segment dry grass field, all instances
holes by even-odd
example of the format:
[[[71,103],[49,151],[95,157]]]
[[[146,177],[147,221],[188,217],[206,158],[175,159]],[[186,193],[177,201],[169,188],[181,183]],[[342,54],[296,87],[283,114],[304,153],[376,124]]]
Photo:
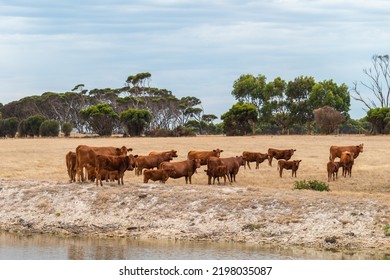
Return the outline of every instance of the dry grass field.
[[[116,138],[0,139],[0,229],[12,231],[25,231],[138,237],[195,240],[228,241],[313,246],[325,246],[390,248],[390,241],[384,228],[390,224],[390,163],[389,136],[342,135],[338,136],[252,136],[242,137],[202,136],[186,138]],[[274,159],[272,168],[264,161],[256,171],[254,162],[251,170],[241,167],[235,184],[208,186],[203,165],[193,177],[193,185],[185,185],[184,178],[168,180],[166,184],[142,184],[143,178],[129,171],[125,173],[124,186],[119,186],[115,183],[104,183],[104,187],[97,187],[91,183],[69,183],[65,162],[65,154],[81,144],[96,146],[125,146],[133,148],[133,154],[145,155],[152,151],[177,150],[179,157],[173,161],[185,160],[189,150],[208,150],[218,148],[224,150],[220,157],[240,156],[243,151],[266,152],[269,147],[284,149],[293,148],[297,150],[292,159],[302,159],[296,178],[291,178],[291,171],[285,170],[280,179]],[[292,189],[296,180],[315,180],[327,182],[326,164],[329,157],[329,146],[334,145],[357,145],[364,142],[364,151],[355,161],[351,177],[344,178],[340,175],[337,181],[329,182],[330,192],[301,191]]]
[[[74,151],[77,146],[81,144],[96,146],[125,146],[134,148],[132,154],[145,155],[152,151],[160,151],[177,149],[179,157],[173,161],[185,160],[189,150],[207,150],[219,148],[224,150],[220,157],[227,157],[241,155],[243,151],[252,151],[265,153],[269,147],[285,149],[293,148],[297,150],[292,159],[302,159],[297,175],[297,179],[291,177],[291,171],[284,170],[283,178],[279,178],[276,159],[271,168],[265,161],[260,165],[260,169],[255,170],[255,163],[251,164],[252,170],[241,168],[237,178],[236,185],[244,187],[267,188],[291,188],[294,180],[312,180],[327,181],[326,165],[329,157],[329,146],[334,145],[351,145],[364,143],[364,152],[356,159],[351,178],[340,178],[335,182],[330,182],[331,190],[337,192],[346,192],[379,193],[390,194],[390,148],[390,137],[386,136],[258,136],[238,137],[206,136],[204,137],[178,138],[69,138],[49,139],[45,138],[29,139],[4,139],[0,140],[1,159],[0,164],[0,178],[10,180],[37,180],[53,182],[67,182],[68,178],[65,163],[65,154],[69,151]],[[207,184],[207,178],[203,166],[193,178],[193,183],[199,185]],[[142,176],[136,177],[133,172],[125,172],[125,182],[142,183]],[[169,179],[166,184],[171,185],[183,184],[185,178],[180,179]]]

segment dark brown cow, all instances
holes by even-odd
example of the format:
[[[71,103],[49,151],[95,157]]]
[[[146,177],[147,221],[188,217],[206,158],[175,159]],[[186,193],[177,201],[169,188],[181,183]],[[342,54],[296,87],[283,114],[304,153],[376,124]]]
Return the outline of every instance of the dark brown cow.
[[[235,156],[237,157],[221,158],[220,158],[222,161],[224,165],[226,165],[230,182],[236,182],[236,176],[239,170],[240,166],[245,166],[245,161],[243,160],[243,156]]]
[[[132,151],[131,147],[129,149],[124,146],[120,148],[114,147],[95,147],[84,145],[79,145],[76,149],[76,165],[77,181],[79,182],[85,180],[83,169],[88,166],[95,166],[96,159],[96,155],[98,154],[114,156],[127,155],[127,151]]]
[[[75,182],[76,180],[76,153],[71,151],[69,151],[66,155],[66,164],[69,177],[70,178],[70,182]]]
[[[352,146],[331,146],[330,149],[330,154],[329,159],[330,161],[334,161],[335,158],[341,158],[341,153],[344,151],[352,152],[354,155],[354,159],[356,159],[359,155],[359,153],[363,153],[363,143],[358,145]]]
[[[170,167],[174,168],[175,173],[170,175],[170,177],[175,179],[183,177],[185,177],[186,184],[188,184],[188,180],[190,184],[192,184],[191,179],[192,175],[195,173],[196,169],[200,167],[200,159],[194,159],[192,160],[187,160],[179,162],[163,162],[160,164],[160,168],[163,169]]]
[[[341,153],[340,160],[341,164],[342,162],[343,171],[342,173],[345,178],[348,173],[351,178],[352,167],[354,163],[354,152],[344,151]]]
[[[219,178],[222,177],[224,178],[224,184],[226,184],[226,175],[230,183],[229,173],[227,167],[219,157],[210,157],[207,161],[207,170],[205,170],[208,176],[208,184],[211,185],[211,178],[213,178],[213,184],[215,184],[215,179],[217,179],[219,184]]]
[[[102,187],[102,175],[104,171],[109,172],[118,171],[118,184],[123,184],[123,177],[126,170],[133,170],[135,166],[135,159],[137,156],[130,155],[128,156],[111,156],[98,154],[96,157],[95,167],[96,175],[96,185],[98,185],[99,180]]]
[[[278,160],[282,159],[287,160],[289,160],[292,156],[296,150],[297,149],[291,149],[281,150],[277,149],[269,148],[267,153],[268,155],[269,165],[272,166],[272,159],[274,158]]]
[[[299,162],[300,164],[301,160],[296,160],[290,161],[282,159],[283,160],[278,160],[278,168],[280,176],[281,178],[282,176],[283,169],[290,170],[292,170],[292,177],[295,175],[296,178],[296,173],[299,167]]]
[[[245,161],[244,168],[246,168],[246,165],[251,169],[250,164],[250,162],[256,162],[256,169],[259,169],[259,164],[263,162],[264,160],[269,159],[269,157],[267,153],[264,154],[259,152],[254,152],[244,151],[242,154],[243,157]]]
[[[145,169],[143,173],[144,175],[144,183],[148,183],[149,180],[156,181],[160,181],[161,183],[165,183],[171,175],[174,175],[174,170],[172,167],[168,167],[165,169],[159,169],[155,170],[149,169]]]
[[[333,176],[333,181],[335,181],[337,179],[338,175],[338,171],[342,164],[341,162],[335,162],[329,161],[327,164],[328,179],[328,183],[332,178]]]
[[[158,168],[162,162],[167,161],[169,162],[173,159],[171,154],[169,153],[164,153],[159,155],[139,156],[136,160],[136,169],[135,171],[138,176],[142,174],[142,171],[145,167],[145,169],[149,169]]]
[[[222,151],[224,150],[216,149],[215,150],[209,151],[189,151],[187,157],[188,160],[196,159],[200,159],[201,161],[201,165],[206,165],[207,163],[208,158],[213,157],[220,157],[220,153],[224,152]]]
[[[171,149],[173,150],[160,152],[153,151],[148,154],[151,155],[155,155],[170,154],[172,158],[173,157],[178,157],[177,152],[178,151]]]

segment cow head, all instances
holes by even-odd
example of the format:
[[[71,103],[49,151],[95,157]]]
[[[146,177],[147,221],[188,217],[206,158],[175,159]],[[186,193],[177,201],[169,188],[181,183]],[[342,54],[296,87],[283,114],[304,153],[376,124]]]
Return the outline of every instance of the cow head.
[[[127,156],[128,160],[128,166],[127,170],[131,171],[135,169],[134,168],[136,167],[136,159],[138,156],[139,155],[135,155],[129,154],[131,155]]]
[[[357,151],[358,151],[362,153],[363,151],[363,143],[357,146]]]
[[[236,160],[238,161],[240,167],[241,166],[245,166],[246,160],[243,156],[236,156]]]
[[[297,170],[299,166],[299,165],[302,160],[293,160],[293,169]]]
[[[172,149],[171,152],[172,157],[178,157],[177,152],[177,151]]]
[[[213,152],[214,152],[216,157],[220,157],[220,153],[224,151],[223,150],[217,149],[213,150]]]
[[[201,159],[195,159],[191,160],[193,161],[196,168],[199,168],[201,165]]]

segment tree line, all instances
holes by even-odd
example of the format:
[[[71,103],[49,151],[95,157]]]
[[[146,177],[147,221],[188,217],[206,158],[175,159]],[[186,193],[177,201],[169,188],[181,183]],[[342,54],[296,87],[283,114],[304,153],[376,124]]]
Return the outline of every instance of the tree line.
[[[319,133],[328,134],[337,132],[344,133],[390,133],[390,76],[388,55],[376,56],[372,58],[373,67],[363,71],[370,82],[355,83],[351,90],[344,83],[339,85],[332,80],[316,81],[313,77],[300,76],[291,81],[286,81],[279,77],[267,82],[266,75],[243,74],[233,82],[231,95],[236,99],[236,103],[226,112],[220,116],[222,122],[216,123],[218,117],[213,114],[205,114],[200,98],[190,96],[178,98],[171,91],[150,86],[151,74],[147,72],[129,76],[121,88],[109,88],[86,90],[84,84],[78,84],[71,91],[62,93],[46,92],[39,96],[29,96],[4,105],[0,103],[0,137],[14,137],[17,133],[20,137],[47,136],[56,136],[61,130],[66,137],[72,130],[82,133],[95,133],[104,137],[115,133],[131,136],[145,135],[150,136],[186,136],[200,134],[216,134],[237,135],[260,134],[304,134]],[[359,120],[352,120],[349,115],[351,97],[363,103],[367,108],[367,116]],[[362,93],[361,87],[371,90],[373,98],[367,97]],[[377,98],[379,107],[375,102]]]

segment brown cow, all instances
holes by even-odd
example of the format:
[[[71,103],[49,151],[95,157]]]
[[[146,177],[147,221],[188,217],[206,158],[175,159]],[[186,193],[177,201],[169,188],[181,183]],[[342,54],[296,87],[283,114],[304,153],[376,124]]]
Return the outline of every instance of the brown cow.
[[[254,152],[244,151],[242,154],[243,157],[245,161],[244,168],[246,168],[246,165],[251,169],[250,164],[250,162],[256,162],[256,169],[259,169],[259,164],[263,162],[264,160],[269,159],[269,157],[267,153],[264,154],[259,152]]]
[[[160,181],[161,183],[165,183],[171,175],[174,175],[175,170],[171,167],[167,167],[164,169],[159,169],[155,170],[149,169],[145,169],[143,173],[144,175],[144,183],[148,183],[149,180],[156,181]]]
[[[71,151],[69,151],[66,155],[66,164],[69,177],[70,178],[70,182],[75,182],[76,180],[76,153]]]
[[[354,153],[354,159],[356,159],[358,157],[359,153],[363,153],[363,143],[358,145],[352,146],[331,146],[330,149],[329,161],[334,161],[334,159],[338,157],[341,158],[341,153],[344,151],[346,151]]]
[[[153,151],[148,154],[151,155],[156,155],[167,154],[171,154],[172,157],[178,157],[177,152],[178,151],[171,149],[173,150],[160,152]]]
[[[136,168],[135,172],[137,176],[141,175],[144,168],[149,169],[158,168],[162,162],[167,161],[169,162],[173,159],[171,154],[169,153],[164,153],[159,155],[139,156],[136,160]]]
[[[223,150],[217,149],[210,151],[198,151],[192,150],[194,151],[189,151],[187,157],[188,160],[196,159],[200,159],[201,161],[201,165],[206,165],[207,163],[208,158],[213,157],[220,157],[220,153],[224,151]]]
[[[279,173],[281,178],[282,176],[283,169],[290,170],[292,170],[292,177],[293,177],[295,173],[295,177],[296,177],[296,173],[299,167],[299,162],[300,164],[301,160],[296,160],[290,161],[282,159],[283,160],[278,160],[278,167]]]
[[[85,180],[83,169],[88,166],[95,166],[96,159],[96,155],[98,154],[114,156],[127,155],[127,151],[133,151],[130,147],[129,149],[124,146],[120,148],[112,147],[95,147],[84,145],[79,145],[76,149],[76,165],[77,181],[79,182]]]
[[[268,155],[269,165],[272,166],[272,159],[274,158],[278,160],[282,159],[289,160],[292,156],[296,150],[296,149],[281,150],[277,149],[269,148],[268,151]]]
[[[97,154],[96,157],[95,167],[96,175],[96,185],[98,185],[99,180],[102,187],[102,175],[104,171],[108,172],[117,171],[118,173],[118,184],[123,184],[123,177],[126,170],[133,170],[135,166],[135,159],[137,156],[130,155],[128,156],[112,156]]]
[[[327,163],[328,181],[329,182],[333,176],[333,181],[335,181],[337,179],[338,175],[338,171],[342,164],[341,162],[335,162],[330,161]]]
[[[230,182],[236,182],[236,176],[239,170],[240,166],[245,166],[245,161],[243,160],[243,156],[235,156],[237,157],[221,158],[220,158],[222,161],[224,165],[226,165]]]
[[[344,151],[341,153],[340,160],[341,164],[342,162],[343,171],[342,173],[345,178],[348,173],[351,178],[352,167],[354,163],[354,152]]]
[[[217,179],[219,184],[219,178],[222,177],[224,178],[224,184],[226,184],[226,176],[228,179],[230,183],[229,173],[227,167],[219,157],[210,157],[207,161],[207,170],[205,170],[208,176],[208,184],[211,185],[211,178],[213,178],[213,184],[215,184],[215,179]]]
[[[183,177],[185,177],[186,184],[188,184],[188,180],[190,184],[192,184],[191,179],[192,175],[195,173],[196,169],[200,167],[200,159],[194,159],[192,160],[187,160],[179,162],[163,162],[160,164],[160,168],[163,169],[170,167],[174,168],[175,173],[170,175],[170,177],[175,179]]]

